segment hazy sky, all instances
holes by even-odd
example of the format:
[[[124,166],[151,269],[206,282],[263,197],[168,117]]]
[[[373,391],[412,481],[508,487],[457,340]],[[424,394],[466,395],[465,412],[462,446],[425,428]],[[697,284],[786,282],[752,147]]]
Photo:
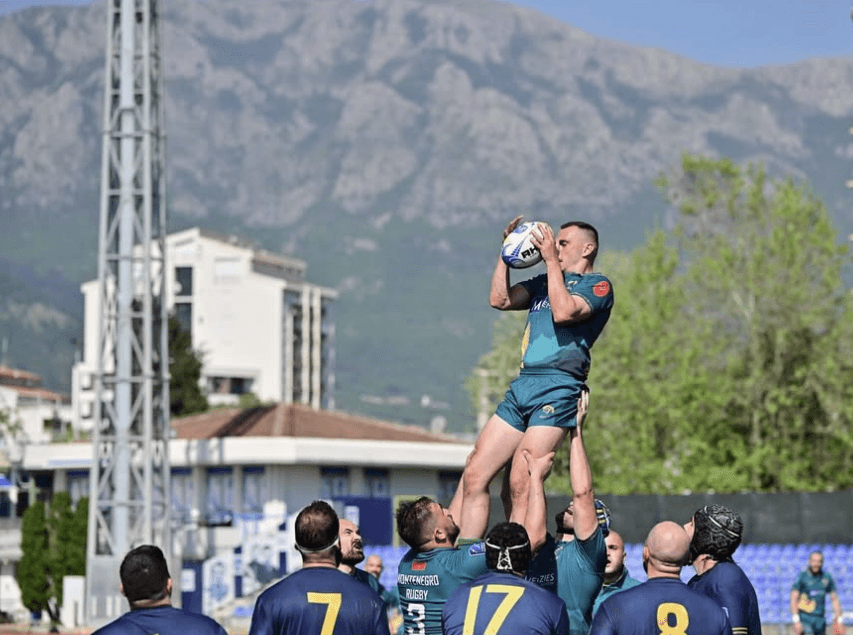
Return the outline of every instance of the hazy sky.
[[[850,18],[851,0],[513,0],[512,4],[527,6],[600,37],[666,49],[694,60],[724,66],[747,67],[786,63],[814,57],[843,57],[853,55],[853,23]],[[0,0],[0,14],[31,5],[84,4],[92,0]]]

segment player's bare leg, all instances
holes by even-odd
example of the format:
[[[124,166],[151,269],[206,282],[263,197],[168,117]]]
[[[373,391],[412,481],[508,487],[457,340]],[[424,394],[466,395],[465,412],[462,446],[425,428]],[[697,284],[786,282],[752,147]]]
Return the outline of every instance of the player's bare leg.
[[[522,432],[512,427],[497,415],[493,415],[487,422],[476,441],[474,449],[467,462],[462,478],[464,495],[459,526],[461,531],[460,538],[478,538],[485,534],[488,525],[490,500],[489,485],[503,465],[511,459],[516,448],[524,436]]]
[[[511,507],[510,522],[524,523],[528,506],[529,480],[528,462],[523,455],[526,450],[533,459],[539,459],[557,450],[561,445],[566,437],[568,429],[564,428],[543,426],[534,426],[527,429],[514,454],[509,480],[509,494]]]

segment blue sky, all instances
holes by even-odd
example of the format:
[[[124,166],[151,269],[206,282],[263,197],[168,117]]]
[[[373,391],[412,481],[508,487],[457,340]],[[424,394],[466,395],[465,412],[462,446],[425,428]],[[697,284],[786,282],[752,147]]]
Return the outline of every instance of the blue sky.
[[[512,4],[527,6],[600,37],[665,49],[694,60],[722,66],[749,67],[788,63],[815,57],[844,57],[853,55],[853,22],[850,17],[851,0],[513,0]],[[0,0],[0,14],[31,5],[84,4],[91,0]]]

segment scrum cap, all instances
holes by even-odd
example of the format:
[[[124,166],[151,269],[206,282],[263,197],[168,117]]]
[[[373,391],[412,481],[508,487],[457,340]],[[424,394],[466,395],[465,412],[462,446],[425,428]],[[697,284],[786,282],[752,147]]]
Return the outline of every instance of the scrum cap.
[[[719,562],[726,561],[731,561],[733,554],[742,541],[743,525],[741,518],[734,512],[728,508],[717,504],[710,504],[696,511],[693,517],[694,527],[694,533],[690,548],[690,557],[692,561],[700,555],[707,554]]]

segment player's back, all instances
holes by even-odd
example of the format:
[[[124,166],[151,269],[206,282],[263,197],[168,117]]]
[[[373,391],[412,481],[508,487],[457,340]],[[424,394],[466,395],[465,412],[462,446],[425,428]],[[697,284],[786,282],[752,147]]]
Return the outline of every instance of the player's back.
[[[479,542],[455,548],[441,548],[423,552],[410,551],[405,554],[398,567],[398,587],[400,607],[404,620],[404,632],[408,634],[431,635],[442,635],[441,618],[444,604],[453,591],[461,585],[474,579],[488,571],[483,543]]]
[[[734,635],[762,635],[761,625],[757,595],[752,584],[741,568],[733,562],[719,562],[704,574],[695,576],[687,583],[690,588],[711,598],[724,608],[729,617]]]
[[[261,594],[256,603],[251,624],[250,635],[283,635],[293,633],[301,635],[319,635],[329,633],[336,635],[347,635],[388,634],[387,618],[382,600],[370,587],[333,568],[325,567],[312,567],[296,571]]]
[[[569,620],[564,602],[554,594],[532,582],[508,573],[489,572],[471,582],[464,584],[451,594],[444,607],[442,621],[444,635],[485,635],[489,633],[499,633],[503,635],[569,635]]]
[[[721,607],[711,599],[691,589],[677,578],[653,578],[640,585],[613,595],[602,603],[592,623],[589,635],[730,635],[731,629],[727,616]]]
[[[158,606],[149,608],[134,610],[122,616],[98,630],[92,635],[147,635],[153,633],[161,635],[226,635],[226,630],[210,617],[169,606]]]

